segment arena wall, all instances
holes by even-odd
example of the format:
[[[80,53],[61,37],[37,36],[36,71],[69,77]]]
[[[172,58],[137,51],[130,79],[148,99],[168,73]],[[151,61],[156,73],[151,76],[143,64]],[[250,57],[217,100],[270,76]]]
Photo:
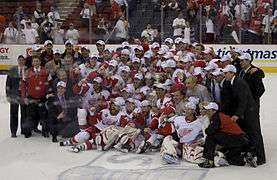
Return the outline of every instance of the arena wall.
[[[206,47],[212,47],[219,56],[222,56],[228,53],[231,46],[235,48],[249,53],[253,56],[254,60],[254,64],[260,67],[261,68],[266,72],[273,73],[277,73],[277,45],[234,45],[226,44],[222,45],[216,44],[213,45],[211,44],[207,45],[204,46]],[[7,45],[1,44],[0,47],[0,70],[6,70],[11,66],[16,64],[18,62],[16,62],[18,55],[22,54],[26,56],[31,55],[31,45]],[[58,48],[59,49],[63,52],[65,47],[63,46],[65,45],[54,45],[54,48]],[[89,47],[91,51],[96,51],[96,46],[94,45],[85,45]],[[116,48],[121,45],[106,45],[106,48],[111,48],[116,49]],[[77,49],[79,48],[83,45],[79,45],[74,48]],[[44,45],[39,45],[42,46]]]

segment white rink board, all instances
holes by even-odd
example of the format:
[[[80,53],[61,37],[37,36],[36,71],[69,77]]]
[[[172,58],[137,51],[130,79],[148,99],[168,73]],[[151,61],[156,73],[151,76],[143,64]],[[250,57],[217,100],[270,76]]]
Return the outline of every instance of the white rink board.
[[[9,106],[5,100],[5,95],[4,86],[6,77],[4,75],[0,76],[0,83],[4,85],[0,87],[1,100],[0,98],[0,128],[0,152],[1,156],[0,161],[0,180],[14,180],[18,179],[23,180],[114,180],[130,180],[134,179],[143,180],[220,180],[232,180],[237,179],[250,180],[273,180],[277,179],[277,143],[276,139],[277,135],[277,113],[276,109],[277,89],[277,75],[273,74],[267,74],[264,82],[266,87],[266,91],[261,101],[261,119],[267,157],[267,164],[256,168],[229,166],[229,167],[209,169],[202,169],[193,164],[183,162],[179,165],[170,166],[162,164],[158,153],[153,153],[140,155],[132,154],[124,154],[116,151],[102,152],[94,150],[75,154],[67,151],[67,147],[61,147],[51,142],[51,138],[47,139],[37,135],[26,140],[21,134],[16,139],[10,138],[9,125]]]
[[[205,45],[206,49],[208,47],[213,47],[217,55],[222,56],[227,54],[230,48],[229,47],[231,46],[237,49],[241,50],[245,52],[248,52],[253,55],[254,59],[254,62],[257,61],[259,66],[270,66],[277,67],[277,45],[235,45],[221,44],[223,45],[215,44],[211,44],[209,45]],[[13,65],[17,63],[17,59],[18,55],[25,55],[30,54],[31,49],[32,45],[10,45],[0,44],[0,66],[3,65]],[[91,51],[92,52],[97,52],[96,47],[95,45],[89,44],[91,45],[86,45]],[[57,48],[61,50],[61,52],[64,52],[65,46],[63,45],[54,45],[54,49]],[[116,48],[120,46],[121,45],[106,45],[106,48],[111,48],[115,50]],[[74,47],[77,48],[82,46],[84,45],[78,45]],[[38,46],[43,47],[43,44]]]

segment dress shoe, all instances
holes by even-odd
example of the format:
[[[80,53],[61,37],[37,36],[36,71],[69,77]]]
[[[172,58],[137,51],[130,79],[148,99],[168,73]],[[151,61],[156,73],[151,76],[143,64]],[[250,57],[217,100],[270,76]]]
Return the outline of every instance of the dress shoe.
[[[12,138],[16,138],[16,136],[17,138],[16,133],[12,133],[11,136]]]

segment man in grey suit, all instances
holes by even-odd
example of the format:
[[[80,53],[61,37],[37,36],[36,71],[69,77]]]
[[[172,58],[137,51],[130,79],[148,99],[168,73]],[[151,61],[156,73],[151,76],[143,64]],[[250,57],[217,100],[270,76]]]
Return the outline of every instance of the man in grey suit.
[[[25,58],[21,55],[17,58],[18,65],[11,67],[7,75],[6,86],[6,92],[7,100],[9,101],[10,105],[10,125],[11,137],[15,138],[18,127],[18,110],[20,105],[21,119],[21,123],[20,121],[21,127],[21,132],[25,131],[24,130],[22,126],[23,123],[26,116],[26,106],[22,100],[21,101],[20,82],[21,80],[24,76],[26,68],[25,65]]]

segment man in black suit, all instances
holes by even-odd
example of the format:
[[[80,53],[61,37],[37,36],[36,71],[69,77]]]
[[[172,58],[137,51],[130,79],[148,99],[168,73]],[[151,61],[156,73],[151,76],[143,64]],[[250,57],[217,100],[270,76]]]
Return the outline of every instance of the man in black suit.
[[[264,94],[265,90],[265,88],[262,80],[265,76],[264,72],[262,70],[255,66],[251,64],[251,59],[252,61],[251,55],[247,53],[245,53],[238,57],[240,60],[240,65],[242,69],[239,74],[239,77],[246,81],[251,91],[253,97],[258,106],[259,109],[260,105],[260,99],[263,94]]]
[[[258,107],[252,95],[249,87],[246,82],[239,77],[236,76],[236,70],[235,66],[231,65],[227,65],[223,70],[226,80],[230,82],[231,86],[231,96],[228,98],[233,98],[229,101],[230,103],[230,112],[234,112],[231,115],[232,120],[238,123],[242,130],[248,135],[250,140],[250,144],[253,148],[253,152],[257,157],[257,164],[260,165],[264,164],[266,161],[262,134],[261,133],[260,123],[259,118]]]
[[[19,85],[21,80],[25,73],[26,68],[25,65],[25,58],[21,55],[17,58],[18,65],[11,67],[8,73],[6,83],[6,94],[7,98],[10,103],[10,123],[11,137],[15,138],[18,127],[18,110],[20,105],[21,117],[21,123],[20,121],[21,127],[21,131],[23,132],[24,131],[22,125],[24,122],[26,115],[26,106],[20,97],[21,97]]]
[[[76,133],[76,129],[78,129],[77,116],[76,118],[77,113],[77,109],[74,105],[75,102],[73,100],[69,100],[69,96],[68,98],[66,94],[66,89],[67,83],[60,80],[57,84],[57,90],[55,93],[48,96],[47,103],[48,116],[47,120],[50,130],[50,132],[52,136],[52,142],[57,142],[57,135],[61,134],[65,134],[65,130],[70,137]]]

